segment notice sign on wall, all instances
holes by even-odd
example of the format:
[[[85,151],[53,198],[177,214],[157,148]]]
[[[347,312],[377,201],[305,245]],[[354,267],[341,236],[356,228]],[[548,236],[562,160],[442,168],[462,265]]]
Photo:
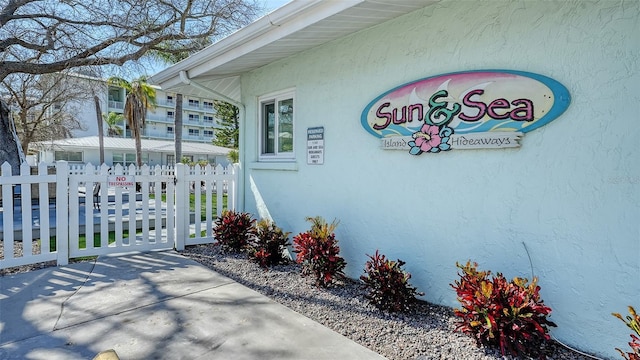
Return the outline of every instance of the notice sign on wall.
[[[307,164],[312,165],[322,165],[324,162],[324,127],[313,127],[307,129]]]
[[[135,185],[135,177],[133,176],[121,175],[117,175],[113,176],[109,176],[108,179],[108,186],[111,187],[118,187],[123,188],[134,187]]]

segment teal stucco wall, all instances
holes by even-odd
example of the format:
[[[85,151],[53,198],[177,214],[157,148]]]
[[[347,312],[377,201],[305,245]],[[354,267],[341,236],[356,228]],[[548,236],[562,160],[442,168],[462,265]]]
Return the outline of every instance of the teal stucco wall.
[[[640,40],[640,1],[485,2],[445,1],[251,72],[242,77],[242,100],[247,109],[243,133],[245,149],[245,209],[259,216],[270,216],[283,228],[296,234],[309,228],[304,217],[317,215],[341,220],[336,234],[348,263],[347,274],[355,279],[361,274],[367,255],[378,249],[392,259],[401,258],[427,301],[456,307],[456,297],[449,285],[456,279],[456,262],[477,261],[481,268],[504,273],[508,277],[538,275],[544,301],[553,308],[552,318],[558,325],[552,336],[577,348],[609,358],[617,357],[614,347],[626,347],[629,330],[609,313],[626,311],[626,305],[640,306],[640,125]],[[546,126],[525,134],[518,149],[453,151],[412,156],[407,152],[381,150],[379,140],[365,131],[359,122],[362,110],[378,95],[404,83],[444,73],[480,69],[511,69],[543,74],[567,86],[573,100],[566,113]],[[258,96],[288,88],[295,88],[295,162],[291,164],[258,164]],[[324,165],[306,165],[306,128],[317,126],[325,127]]]

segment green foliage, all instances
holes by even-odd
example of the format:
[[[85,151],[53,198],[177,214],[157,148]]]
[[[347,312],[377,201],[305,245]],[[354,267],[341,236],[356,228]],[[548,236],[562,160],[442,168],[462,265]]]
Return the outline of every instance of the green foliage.
[[[183,164],[190,166],[200,165],[201,167],[205,167],[210,164],[207,160],[203,159],[196,161],[191,160],[191,158],[187,156],[183,156],[180,162]]]
[[[630,314],[624,318],[621,314],[617,313],[612,313],[612,315],[618,318],[624,322],[635,334],[630,334],[631,340],[628,344],[631,348],[632,352],[625,353],[621,349],[617,348],[616,349],[621,355],[624,359],[629,360],[640,360],[640,315],[638,315],[633,307],[629,305],[628,310]]]
[[[156,108],[156,89],[148,83],[146,76],[142,76],[130,82],[124,79],[117,77],[112,77],[108,79],[108,85],[115,86],[125,89],[127,93],[123,113],[123,115],[126,120],[132,136],[135,140],[136,154],[136,161],[138,166],[142,166],[141,136],[145,125],[147,110]]]
[[[233,210],[224,210],[216,220],[214,226],[214,235],[218,245],[227,250],[239,252],[246,250],[250,242],[256,234],[255,225],[255,221],[249,213],[237,212]]]
[[[120,125],[124,120],[124,116],[121,114],[113,112],[109,112],[108,114],[103,113],[102,116],[104,121],[107,126],[107,136],[112,137],[122,135],[124,129]]]
[[[217,122],[219,127],[214,129],[215,136],[212,141],[213,145],[237,149],[239,145],[239,118],[238,120],[239,109],[234,105],[221,101],[216,100],[214,103],[214,108],[216,112]]]
[[[307,218],[312,224],[311,229],[305,233],[301,233],[294,237],[294,250],[297,254],[296,258],[296,262],[302,264],[302,276],[313,275],[316,285],[326,287],[332,284],[336,279],[344,279],[345,276],[343,272],[347,262],[339,255],[340,249],[337,241],[333,232],[337,226],[335,219],[331,224],[327,224],[323,217]]]
[[[288,259],[284,256],[284,251],[289,244],[289,232],[284,232],[273,222],[266,219],[263,219],[256,223],[256,237],[250,242],[251,248],[250,253],[250,257],[254,260],[259,263],[261,267],[267,268],[270,266],[286,262]]]
[[[400,260],[392,261],[388,259],[377,250],[373,256],[369,255],[370,260],[366,261],[364,272],[366,273],[359,278],[364,282],[364,287],[368,292],[365,296],[371,303],[380,309],[393,312],[407,312],[413,309],[417,297],[425,294],[417,292],[417,288],[413,287],[409,284],[410,274],[400,268],[406,263]]]
[[[233,150],[230,150],[227,156],[228,160],[232,163],[238,163],[239,161],[239,151],[235,149],[231,149]]]
[[[325,220],[325,219],[320,216],[317,216],[312,218],[308,216],[305,220],[311,223],[312,225],[309,231],[312,237],[321,238],[326,238],[332,235],[337,227],[339,223],[335,218],[330,225]]]
[[[503,355],[544,356],[545,346],[550,339],[548,332],[548,326],[557,326],[546,318],[551,312],[551,308],[545,306],[539,294],[540,288],[535,277],[530,284],[527,279],[515,278],[509,283],[501,273],[491,277],[491,271],[477,271],[477,263],[468,262],[464,265],[456,264],[459,269],[460,280],[451,285],[456,291],[457,297],[463,308],[454,310],[455,315],[461,319],[456,329],[474,336],[478,344],[499,347]]]

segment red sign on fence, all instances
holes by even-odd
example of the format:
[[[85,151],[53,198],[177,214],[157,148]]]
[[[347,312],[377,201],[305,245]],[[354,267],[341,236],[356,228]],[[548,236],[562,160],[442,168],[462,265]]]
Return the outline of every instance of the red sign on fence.
[[[121,175],[117,175],[113,176],[109,176],[108,179],[108,186],[111,187],[131,187],[135,186],[135,177],[133,176]]]

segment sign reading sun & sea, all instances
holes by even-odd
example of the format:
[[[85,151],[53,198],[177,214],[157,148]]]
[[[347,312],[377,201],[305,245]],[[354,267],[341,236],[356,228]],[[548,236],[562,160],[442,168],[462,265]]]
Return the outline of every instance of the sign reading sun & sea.
[[[362,113],[361,120],[362,126],[371,134],[381,139],[383,149],[408,150],[410,154],[435,153],[457,149],[510,148],[520,146],[519,141],[523,134],[545,125],[560,116],[570,105],[569,91],[559,82],[542,75],[520,71],[504,70],[479,70],[451,73],[422,79],[398,87],[384,93],[369,103]]]

